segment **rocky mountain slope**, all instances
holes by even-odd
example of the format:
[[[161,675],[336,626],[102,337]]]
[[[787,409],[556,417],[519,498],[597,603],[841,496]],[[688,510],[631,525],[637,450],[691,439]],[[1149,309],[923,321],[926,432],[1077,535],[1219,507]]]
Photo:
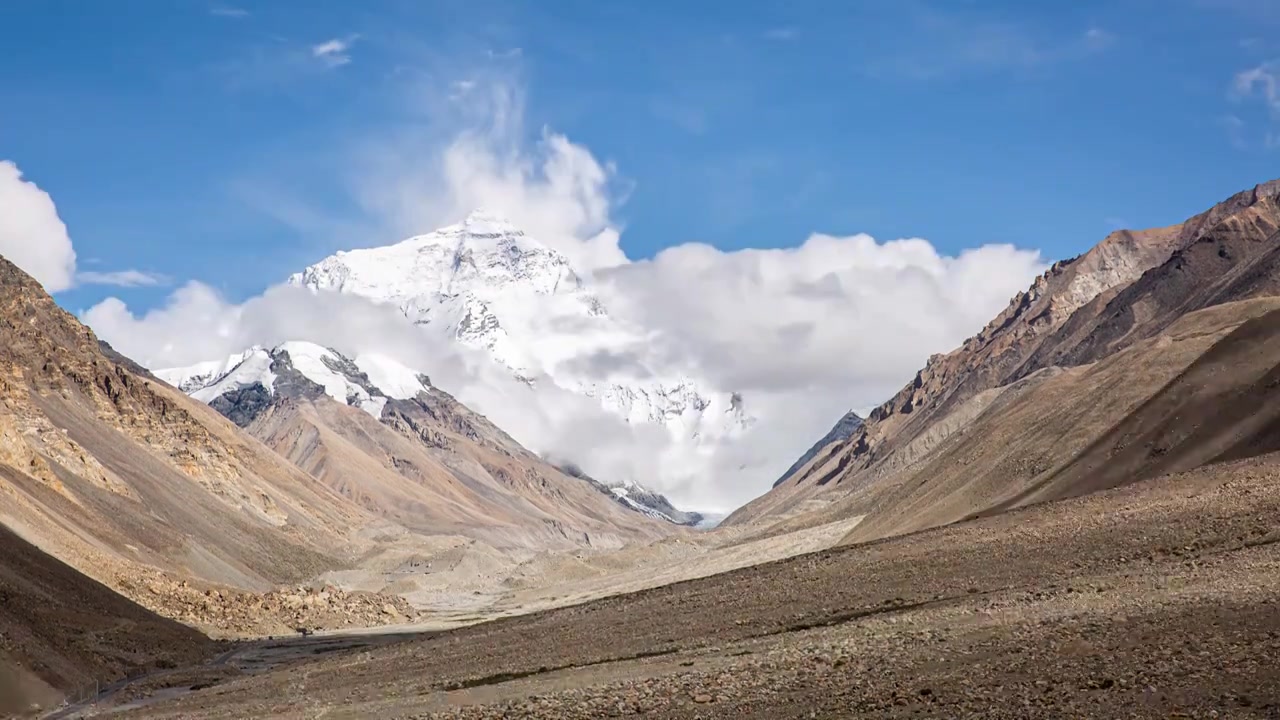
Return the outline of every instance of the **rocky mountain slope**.
[[[151,377],[140,375],[108,356],[91,331],[56,305],[37,283],[5,260],[0,262],[0,404],[0,521],[46,551],[112,586],[119,569],[142,566],[246,588],[264,588],[309,577],[320,569],[343,565],[351,549],[347,534],[368,522],[369,517],[211,411]]]
[[[679,441],[699,445],[734,436],[752,422],[747,399],[697,378],[661,366],[593,368],[592,358],[629,355],[646,346],[646,332],[613,315],[587,281],[574,271],[568,259],[502,218],[481,209],[455,225],[390,246],[337,253],[291,277],[290,283],[318,290],[334,290],[392,304],[427,332],[482,352],[529,384],[548,383],[597,400],[603,407],[627,421],[661,426]]]
[[[838,443],[842,443],[862,427],[864,420],[851,410],[839,419],[829,432],[821,438],[794,463],[781,476],[775,483],[774,488],[784,482],[802,467],[806,465],[828,446]]]
[[[211,652],[212,642],[191,628],[160,617],[43,552],[0,525],[0,716],[12,717],[55,705],[67,693],[99,682],[103,684],[144,668],[169,667],[196,662]]]
[[[1059,410],[1048,398],[1070,383],[1096,407],[1113,407],[1116,414],[1094,413],[1118,422],[1208,349],[1207,338],[1221,339],[1259,310],[1257,304],[1237,303],[1223,313],[1192,319],[1195,311],[1273,294],[1280,288],[1277,230],[1280,225],[1280,181],[1273,181],[1237,194],[1178,225],[1151,230],[1115,232],[1081,257],[1055,264],[982,331],[951,353],[932,357],[911,383],[871,414],[866,423],[846,440],[830,443],[766,494],[730,517],[730,524],[784,517],[804,508],[835,502],[848,513],[905,502],[889,516],[919,518],[926,524],[953,516],[932,511],[948,501],[973,513],[1010,500],[999,493],[970,498],[966,491],[931,482],[925,468],[963,474],[965,465],[945,465],[944,457],[965,445],[979,449],[990,436],[980,429],[1009,416],[1013,402],[1029,408],[1023,423],[1048,427]],[[1023,467],[1003,490],[1020,490],[1070,458],[1063,445],[1044,437],[1036,453],[1022,457]],[[1165,371],[1131,378],[1123,373],[1145,373],[1152,362],[1143,353],[1162,344],[1184,348],[1178,362],[1155,363]],[[1108,362],[1130,364],[1115,377],[1128,377],[1110,396],[1098,394],[1093,373],[1101,372]],[[1188,339],[1183,328],[1207,322],[1214,317],[1212,335]],[[892,531],[898,525],[870,521],[860,531],[863,536]],[[1082,440],[1095,442],[1110,426],[1085,423],[1093,434]],[[970,457],[969,476],[991,469]],[[908,501],[904,488],[920,486]]]
[[[580,474],[574,477],[537,457],[480,414],[474,412],[431,384],[429,377],[380,355],[364,355],[353,359],[308,342],[290,342],[271,349],[254,348],[219,363],[206,363],[188,368],[157,370],[155,374],[214,408],[303,469],[367,509],[419,532],[459,534],[503,546],[512,544],[541,549],[569,545],[611,547],[633,538],[656,536],[649,519],[691,523],[658,494],[646,496],[644,504]]]

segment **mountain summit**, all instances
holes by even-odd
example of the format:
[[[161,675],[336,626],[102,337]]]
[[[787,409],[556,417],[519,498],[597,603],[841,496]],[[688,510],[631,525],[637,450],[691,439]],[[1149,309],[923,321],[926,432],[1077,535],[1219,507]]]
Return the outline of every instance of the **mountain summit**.
[[[700,446],[737,435],[753,421],[741,397],[647,357],[648,332],[611,313],[588,279],[577,274],[566,256],[529,235],[508,220],[489,210],[476,210],[459,223],[389,246],[340,252],[288,278],[292,285],[352,294],[392,305],[425,330],[484,353],[527,384],[548,383],[598,401],[605,409],[632,424],[647,423],[665,428],[675,440]]]

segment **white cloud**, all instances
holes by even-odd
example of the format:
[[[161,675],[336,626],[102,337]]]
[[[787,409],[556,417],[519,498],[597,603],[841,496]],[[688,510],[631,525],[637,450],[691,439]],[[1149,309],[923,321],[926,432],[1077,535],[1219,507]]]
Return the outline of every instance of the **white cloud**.
[[[359,38],[355,35],[344,38],[335,38],[312,46],[311,51],[313,57],[319,60],[329,67],[337,67],[351,63],[350,49],[353,43]]]
[[[232,19],[244,19],[250,15],[249,11],[241,8],[227,5],[214,5],[209,8],[209,13],[214,16]]]
[[[1257,97],[1263,101],[1269,110],[1275,115],[1280,116],[1280,61],[1271,61],[1238,73],[1235,77],[1233,83],[1233,90],[1236,96],[1241,99]]]
[[[473,75],[466,80],[419,87],[414,90],[415,121],[356,142],[352,150],[335,159],[332,175],[345,185],[341,189],[361,211],[364,236],[353,240],[351,218],[336,216],[277,187],[243,186],[243,194],[263,212],[304,233],[326,232],[337,227],[342,236],[337,242],[378,245],[458,221],[482,205],[500,212],[544,242],[566,254],[582,272],[626,261],[618,245],[619,229],[610,217],[610,204],[617,200],[619,184],[614,167],[563,135],[545,128],[531,131],[524,123],[524,93],[515,84]],[[466,84],[466,92],[459,92],[459,82]]]
[[[696,243],[676,244],[649,260],[631,261],[619,247],[620,227],[612,218],[620,198],[616,171],[586,148],[553,131],[525,132],[523,95],[515,86],[478,81],[460,101],[449,82],[422,104],[429,122],[365,141],[334,170],[376,233],[362,244],[383,245],[457,220],[479,205],[498,211],[571,258],[584,275],[592,277],[611,312],[648,328],[651,340],[643,347],[573,360],[611,367],[634,365],[703,377],[722,390],[743,393],[750,412],[761,418],[742,440],[698,453],[674,443],[658,428],[627,426],[588,400],[548,386],[530,390],[490,363],[456,347],[437,347],[393,310],[345,296],[312,295],[281,286],[241,305],[230,304],[204,285],[190,284],[176,291],[164,308],[137,316],[118,300],[108,300],[85,313],[85,320],[118,349],[151,367],[182,365],[229,355],[250,345],[308,338],[348,353],[379,352],[426,371],[438,385],[490,418],[534,450],[573,460],[601,478],[641,480],[688,507],[727,510],[764,491],[785,467],[849,408],[875,405],[897,390],[933,352],[949,350],[986,323],[1045,266],[1038,253],[994,244],[947,256],[921,238],[880,242],[866,235],[836,236],[814,233],[797,248],[727,251]],[[305,218],[308,229],[325,227],[325,212],[299,202],[283,221]]]
[[[327,292],[315,293],[289,286],[277,286],[242,304],[230,303],[209,287],[193,281],[174,292],[163,307],[135,316],[124,303],[112,297],[86,311],[81,318],[122,353],[152,368],[186,365],[203,359],[222,358],[252,345],[275,345],[292,339],[306,339],[354,356],[368,352],[379,353],[426,372],[435,384],[488,417],[527,446],[554,457],[575,459],[602,477],[655,478],[693,459],[674,455],[665,431],[650,427],[632,427],[602,409],[596,402],[545,383],[533,390],[484,357],[455,344],[438,345],[430,334],[422,333],[394,308],[375,304],[357,297]]]
[[[797,28],[789,26],[772,28],[764,32],[764,36],[766,39],[782,41],[788,41],[796,39],[800,34]]]
[[[83,271],[76,274],[76,281],[83,284],[100,285],[109,285],[123,287],[151,287],[171,284],[169,278],[164,275],[135,270],[101,272],[93,271]]]
[[[1235,147],[1243,149],[1259,146],[1267,150],[1275,149],[1280,143],[1280,60],[1272,60],[1240,72],[1234,76],[1230,90],[1230,97],[1238,104],[1253,102],[1261,105],[1262,117],[1251,117],[1248,122],[1236,114],[1229,115],[1221,121],[1228,134],[1228,138]],[[1260,125],[1265,127],[1259,132],[1250,130]]]
[[[66,228],[50,195],[32,182],[24,179],[22,171],[11,161],[0,161],[0,254],[36,279],[50,294],[67,290],[78,284],[103,284],[129,287],[166,284],[167,279],[159,275],[133,270],[77,273],[77,256]]]
[[[722,251],[707,245],[686,244],[666,249],[651,260],[629,263],[600,274],[615,306],[625,306],[648,327],[662,329],[656,341],[673,362],[687,366],[722,387],[738,390],[784,392],[817,384],[830,386],[876,384],[880,395],[888,395],[933,352],[955,346],[996,314],[1045,265],[1038,253],[1003,245],[989,245],[952,257],[942,256],[927,240],[909,239],[880,243],[866,234],[843,237],[815,233],[799,248]],[[865,397],[848,399],[853,404],[875,400]]]
[[[0,161],[0,254],[32,276],[51,292],[66,290],[74,285],[76,256],[65,225],[60,218],[52,198],[31,181],[25,180],[21,171],[12,161]]]

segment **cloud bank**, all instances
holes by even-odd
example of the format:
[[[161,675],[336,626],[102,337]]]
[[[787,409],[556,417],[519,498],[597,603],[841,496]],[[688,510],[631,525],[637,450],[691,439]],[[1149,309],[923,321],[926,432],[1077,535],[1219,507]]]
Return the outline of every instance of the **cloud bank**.
[[[847,410],[876,405],[908,381],[931,353],[952,349],[998,312],[1045,267],[1040,253],[994,244],[946,256],[922,238],[882,242],[863,234],[841,237],[814,232],[797,247],[726,252],[698,242],[673,245],[651,259],[629,260],[619,245],[621,230],[612,215],[623,195],[615,169],[586,148],[551,130],[525,133],[522,95],[510,87],[454,78],[432,117],[449,116],[454,126],[412,127],[362,143],[344,162],[349,197],[384,234],[366,239],[365,246],[385,245],[457,220],[479,205],[501,213],[568,257],[594,286],[611,312],[646,329],[650,340],[642,347],[569,359],[605,374],[624,366],[653,367],[706,379],[721,391],[741,393],[757,422],[737,441],[696,448],[675,443],[662,428],[628,425],[583,397],[545,385],[532,390],[486,359],[458,346],[440,347],[393,310],[352,297],[311,293],[279,285],[244,303],[231,303],[203,284],[191,283],[177,290],[163,307],[139,315],[115,298],[86,311],[84,320],[122,352],[151,367],[179,366],[230,355],[250,345],[309,339],[351,355],[377,351],[429,373],[435,384],[489,417],[532,450],[574,461],[601,479],[633,479],[665,493],[678,505],[726,511],[767,490],[775,477]],[[311,229],[322,212],[306,212]]]

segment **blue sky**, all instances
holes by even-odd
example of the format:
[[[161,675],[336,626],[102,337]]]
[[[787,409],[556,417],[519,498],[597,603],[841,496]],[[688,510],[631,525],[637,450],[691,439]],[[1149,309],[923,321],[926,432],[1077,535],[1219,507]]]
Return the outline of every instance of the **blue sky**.
[[[547,126],[615,167],[612,217],[623,228],[622,246],[633,259],[694,239],[724,248],[797,246],[812,232],[927,238],[944,254],[999,241],[1042,250],[1051,259],[1079,253],[1115,227],[1174,223],[1235,191],[1280,175],[1274,132],[1280,118],[1280,0],[1143,0],[1063,3],[957,2],[372,2],[368,3],[19,0],[0,4],[0,153],[53,197],[85,270],[135,268],[164,275],[176,284],[196,278],[240,300],[342,246],[387,244],[400,238],[378,236],[340,178],[353,146],[432,122],[436,106],[417,97],[414,87],[453,87],[495,77],[517,86],[524,103],[519,141],[532,143]],[[139,310],[161,303],[172,289],[83,286],[59,294],[59,300],[76,311],[114,294]],[[411,164],[416,145],[405,145],[400,160]]]

